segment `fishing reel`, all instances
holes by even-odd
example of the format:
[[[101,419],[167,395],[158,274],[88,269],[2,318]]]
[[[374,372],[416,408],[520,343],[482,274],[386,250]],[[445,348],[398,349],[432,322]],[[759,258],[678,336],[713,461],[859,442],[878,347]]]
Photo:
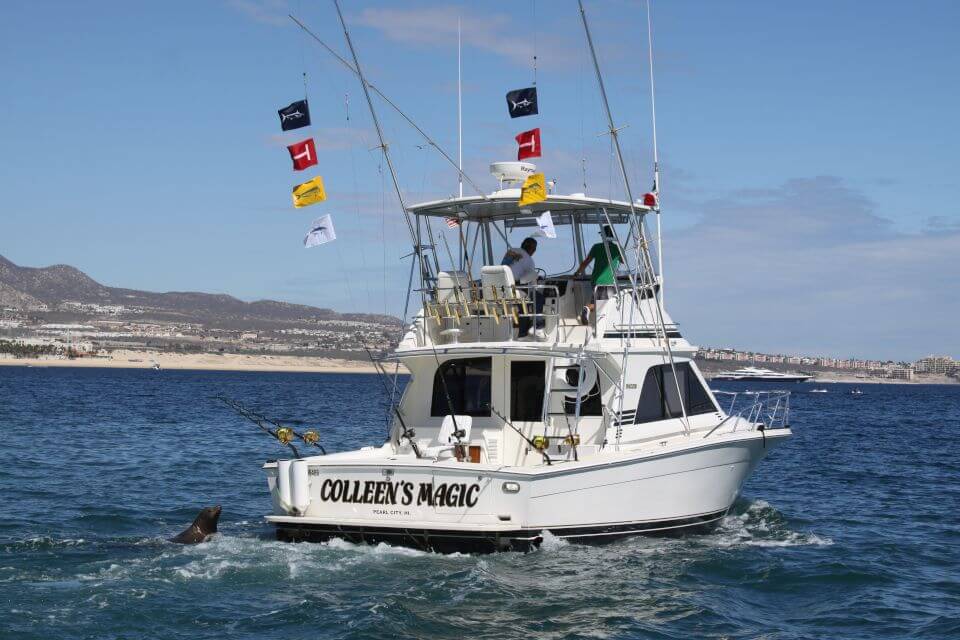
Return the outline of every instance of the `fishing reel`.
[[[293,444],[294,440],[299,439],[306,445],[316,447],[326,456],[326,451],[320,443],[320,436],[317,430],[310,430],[300,433],[290,427],[284,426],[280,423],[246,407],[241,403],[218,394],[214,399],[221,401],[241,416],[252,422],[262,430],[277,440],[281,445],[289,447],[297,458],[301,456]],[[276,429],[271,429],[269,425],[273,425]]]

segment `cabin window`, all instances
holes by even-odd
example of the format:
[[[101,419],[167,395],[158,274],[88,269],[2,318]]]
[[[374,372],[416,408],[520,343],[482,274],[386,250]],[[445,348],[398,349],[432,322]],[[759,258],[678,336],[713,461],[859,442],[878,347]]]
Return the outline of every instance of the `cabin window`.
[[[511,400],[510,417],[511,421],[518,421],[537,422],[542,420],[545,385],[545,361],[513,361],[511,365]]]
[[[688,416],[716,412],[718,409],[688,363],[682,362],[672,367],[668,364],[651,367],[646,374],[634,423],[644,423],[673,418],[682,417],[681,400]],[[674,368],[677,372],[674,380]]]
[[[437,369],[434,379],[431,416],[440,417],[452,414],[479,417],[489,417],[491,413],[491,358],[473,358],[446,361]]]

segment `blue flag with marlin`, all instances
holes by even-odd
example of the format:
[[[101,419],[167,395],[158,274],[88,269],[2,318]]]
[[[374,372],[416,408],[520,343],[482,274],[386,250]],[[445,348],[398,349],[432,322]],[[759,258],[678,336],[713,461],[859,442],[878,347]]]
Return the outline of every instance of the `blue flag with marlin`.
[[[282,130],[287,131],[305,127],[310,125],[310,118],[308,105],[308,101],[305,99],[291,103],[289,106],[278,110]]]
[[[536,87],[530,87],[507,92],[506,97],[510,117],[513,118],[538,114],[537,97],[537,91]]]

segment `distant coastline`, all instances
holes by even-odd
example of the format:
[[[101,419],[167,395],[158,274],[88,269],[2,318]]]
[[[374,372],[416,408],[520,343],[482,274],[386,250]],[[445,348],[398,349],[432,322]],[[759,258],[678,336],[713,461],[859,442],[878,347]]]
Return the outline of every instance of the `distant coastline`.
[[[261,371],[265,372],[272,371],[335,373],[376,373],[376,368],[369,362],[365,361],[303,356],[289,356],[234,354],[213,354],[209,353],[189,354],[137,351],[130,350],[119,350],[102,357],[67,358],[60,356],[44,356],[32,358],[17,358],[0,355],[0,366],[98,368],[153,369],[157,364],[161,370]]]
[[[91,357],[70,358],[52,355],[46,356],[17,358],[0,353],[0,366],[90,368],[151,369],[158,365],[161,370],[292,372],[334,373],[377,373],[376,368],[368,361],[306,356],[217,353],[204,353],[188,354],[165,352],[130,350],[115,350],[106,355]],[[819,371],[809,382],[790,386],[798,389],[810,386],[839,383],[852,384],[959,384],[958,378],[930,375],[904,380],[875,377],[858,377],[844,373]],[[709,379],[714,372],[712,366],[700,362],[705,377]],[[407,371],[401,366],[401,372]]]
[[[881,384],[888,385],[892,384],[915,385],[931,384],[954,385],[960,383],[957,379],[946,376],[931,376],[917,377],[911,380],[895,379],[875,377],[868,377],[860,378],[848,375],[841,374],[819,373],[809,382],[802,384],[811,385],[834,384],[838,383],[853,384]]]

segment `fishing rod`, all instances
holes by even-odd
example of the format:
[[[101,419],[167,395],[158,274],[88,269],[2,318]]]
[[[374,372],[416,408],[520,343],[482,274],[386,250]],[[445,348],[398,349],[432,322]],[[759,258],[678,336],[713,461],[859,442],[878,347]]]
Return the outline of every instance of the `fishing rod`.
[[[546,452],[545,448],[539,445],[529,438],[518,428],[514,425],[502,414],[493,407],[491,406],[491,411],[507,425],[513,429],[530,447],[539,452],[543,457],[549,467],[552,463],[551,459]]]
[[[310,430],[300,433],[293,429],[248,408],[238,401],[229,398],[219,393],[214,399],[221,401],[239,415],[249,420],[282,444],[290,448],[298,459],[302,457],[297,449],[292,443],[295,438],[302,440],[307,445],[319,448],[323,455],[327,454],[324,447],[320,444],[318,431]],[[275,426],[272,430],[267,424]]]
[[[407,426],[401,414],[397,405],[391,400],[391,407],[399,422],[402,432],[402,436],[408,440],[417,459],[423,457],[414,439],[415,435],[415,431]],[[364,348],[368,355],[378,374],[378,378],[381,382],[388,397],[390,397],[391,393],[384,373],[379,364],[374,358],[369,349],[365,346]]]

